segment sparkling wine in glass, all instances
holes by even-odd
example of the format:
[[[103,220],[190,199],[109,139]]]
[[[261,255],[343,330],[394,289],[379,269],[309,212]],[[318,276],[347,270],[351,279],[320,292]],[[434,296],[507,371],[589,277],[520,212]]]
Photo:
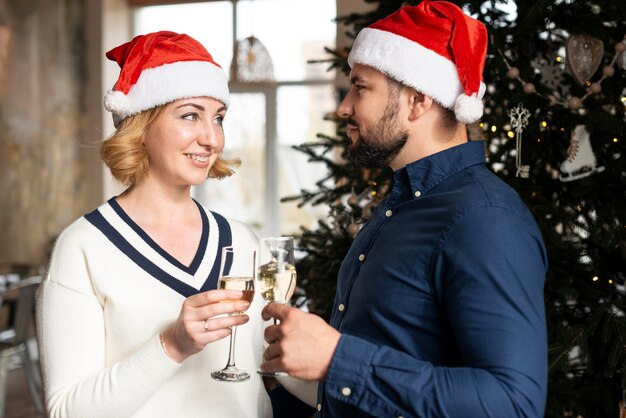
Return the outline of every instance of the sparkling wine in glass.
[[[240,290],[243,294],[243,299],[252,302],[254,295],[255,274],[256,250],[238,249],[231,247],[224,247],[222,250],[222,255],[220,263],[220,272],[217,289]],[[233,326],[231,329],[228,361],[226,367],[220,370],[213,371],[211,375],[213,379],[229,382],[238,382],[248,380],[250,377],[249,373],[236,367],[235,360],[235,347],[237,326]],[[229,314],[230,316],[241,315],[245,311],[236,311]],[[232,302],[232,300],[224,300],[221,302]]]
[[[295,290],[297,273],[296,272],[294,254],[294,244],[293,237],[270,237],[261,239],[260,259],[262,264],[258,270],[258,278],[261,286],[260,293],[266,302],[287,303],[292,296]]]
[[[262,296],[267,303],[271,302],[284,304],[288,303],[295,290],[297,274],[296,273],[294,251],[294,241],[293,237],[268,237],[261,239],[260,258],[260,264],[257,277],[259,281],[260,291]],[[266,376],[283,376],[288,374],[280,372],[264,372],[260,369],[256,372]],[[279,323],[274,317],[274,324]]]

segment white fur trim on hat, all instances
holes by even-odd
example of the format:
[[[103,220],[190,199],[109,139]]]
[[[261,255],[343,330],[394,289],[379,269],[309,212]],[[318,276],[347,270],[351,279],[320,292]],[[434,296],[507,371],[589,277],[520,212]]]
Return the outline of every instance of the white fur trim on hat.
[[[109,90],[104,98],[104,105],[107,110],[113,113],[124,114],[129,111],[131,106],[131,102],[125,94],[120,91]]]
[[[479,119],[482,115],[482,104],[481,100],[484,93],[484,83],[481,83],[481,91],[471,97],[466,96],[458,74],[456,65],[450,60],[419,44],[402,36],[390,32],[372,28],[365,28],[359,32],[348,58],[348,63],[352,67],[356,64],[363,64],[374,68],[392,78],[427,95],[446,108],[454,110],[458,120],[465,123],[470,123]],[[469,101],[460,97],[465,96]],[[458,107],[460,114],[456,113]],[[480,114],[477,113],[480,106]]]
[[[114,119],[120,121],[128,117],[153,108],[179,99],[205,96],[215,98],[228,107],[229,103],[229,91],[226,76],[221,68],[209,62],[201,61],[180,61],[144,70],[136,82],[125,96],[121,91],[109,91],[104,98],[105,108],[113,113]]]
[[[454,108],[454,112],[457,120],[463,123],[467,124],[475,122],[481,118],[483,114],[483,104],[482,100],[478,98],[476,94],[469,96],[465,94],[460,94],[456,100]]]

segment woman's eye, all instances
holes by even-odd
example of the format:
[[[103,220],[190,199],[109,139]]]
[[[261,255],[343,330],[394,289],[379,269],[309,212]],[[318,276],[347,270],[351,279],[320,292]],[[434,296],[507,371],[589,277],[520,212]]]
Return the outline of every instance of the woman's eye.
[[[223,125],[224,117],[224,116],[219,115],[214,118],[214,122],[218,125],[221,126]]]
[[[198,120],[198,114],[196,113],[187,113],[182,116],[183,119],[191,121],[195,121]]]

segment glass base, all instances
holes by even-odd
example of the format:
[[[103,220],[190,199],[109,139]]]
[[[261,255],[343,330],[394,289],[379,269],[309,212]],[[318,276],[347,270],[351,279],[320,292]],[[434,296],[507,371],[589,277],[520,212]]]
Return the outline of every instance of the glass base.
[[[211,373],[211,377],[216,380],[228,382],[241,382],[250,379],[250,374],[245,371],[238,369],[235,367],[228,367],[221,370],[214,371]]]
[[[270,377],[285,376],[289,376],[288,373],[284,372],[267,372],[260,369],[257,369],[256,373],[262,376]]]

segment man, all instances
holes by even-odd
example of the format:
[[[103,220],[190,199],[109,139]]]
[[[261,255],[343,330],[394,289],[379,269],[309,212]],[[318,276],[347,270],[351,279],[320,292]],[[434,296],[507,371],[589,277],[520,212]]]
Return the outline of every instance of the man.
[[[517,194],[485,167],[483,142],[467,142],[466,125],[482,116],[483,72],[488,37],[482,24],[464,14],[458,7],[448,2],[423,1],[419,6],[405,7],[360,32],[349,56],[352,86],[337,112],[347,123],[353,161],[368,166],[389,165],[394,171],[393,188],[357,236],[341,267],[330,326],[319,317],[273,303],[264,309],[264,318],[278,318],[281,324],[267,328],[263,370],[284,371],[297,378],[319,382],[316,410],[321,417],[544,417],[547,380],[547,346],[543,289],[547,260],[541,236],[534,219]]]

